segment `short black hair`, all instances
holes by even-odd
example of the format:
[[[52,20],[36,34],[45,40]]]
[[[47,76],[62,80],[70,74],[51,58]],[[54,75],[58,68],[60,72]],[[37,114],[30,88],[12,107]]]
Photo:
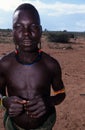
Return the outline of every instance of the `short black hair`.
[[[36,8],[31,4],[27,3],[25,3],[20,5],[15,9],[14,13],[19,10],[26,10],[30,11],[34,14],[36,15],[40,22],[40,17],[38,12]]]

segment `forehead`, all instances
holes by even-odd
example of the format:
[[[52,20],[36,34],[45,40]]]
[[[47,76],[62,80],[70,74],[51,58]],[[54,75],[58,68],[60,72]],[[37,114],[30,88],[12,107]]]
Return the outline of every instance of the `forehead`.
[[[29,21],[30,23],[30,21],[34,23],[40,24],[40,20],[38,14],[35,14],[37,13],[31,10],[19,10],[15,12],[13,18],[13,23],[24,21]]]

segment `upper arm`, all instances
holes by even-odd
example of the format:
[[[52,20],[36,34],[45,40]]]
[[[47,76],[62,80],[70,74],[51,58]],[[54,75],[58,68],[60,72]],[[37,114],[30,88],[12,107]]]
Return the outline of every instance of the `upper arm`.
[[[4,69],[2,64],[0,60],[0,94],[5,95],[6,95],[5,88],[6,87],[6,83],[4,73]]]
[[[64,84],[62,80],[62,73],[60,65],[58,62],[56,62],[53,68],[53,74],[52,83],[52,87],[54,91],[55,92],[64,90]]]

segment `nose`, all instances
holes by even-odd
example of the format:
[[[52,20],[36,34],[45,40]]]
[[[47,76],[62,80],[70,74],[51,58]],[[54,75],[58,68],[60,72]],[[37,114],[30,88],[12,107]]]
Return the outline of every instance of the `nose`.
[[[27,26],[25,26],[24,29],[24,35],[26,36],[30,36],[31,34],[30,28]]]
[[[28,32],[25,31],[24,34],[26,36],[28,36]]]
[[[27,38],[32,38],[33,36],[33,35],[31,31],[30,26],[25,26],[23,32],[24,37]]]
[[[32,37],[30,32],[29,31],[25,31],[24,34],[24,39],[27,40],[32,38],[30,37]]]
[[[28,36],[30,32],[29,31],[27,28],[25,29],[24,30],[24,35],[27,36]]]

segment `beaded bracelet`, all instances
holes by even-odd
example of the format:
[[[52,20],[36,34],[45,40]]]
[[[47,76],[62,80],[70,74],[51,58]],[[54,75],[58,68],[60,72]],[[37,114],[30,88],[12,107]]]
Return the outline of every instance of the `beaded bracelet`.
[[[54,96],[60,94],[65,93],[65,89],[63,87],[63,89],[56,91],[53,92],[53,94]]]
[[[8,98],[6,96],[2,96],[4,97],[0,98],[0,109],[5,109],[5,107],[3,105],[3,99]]]

